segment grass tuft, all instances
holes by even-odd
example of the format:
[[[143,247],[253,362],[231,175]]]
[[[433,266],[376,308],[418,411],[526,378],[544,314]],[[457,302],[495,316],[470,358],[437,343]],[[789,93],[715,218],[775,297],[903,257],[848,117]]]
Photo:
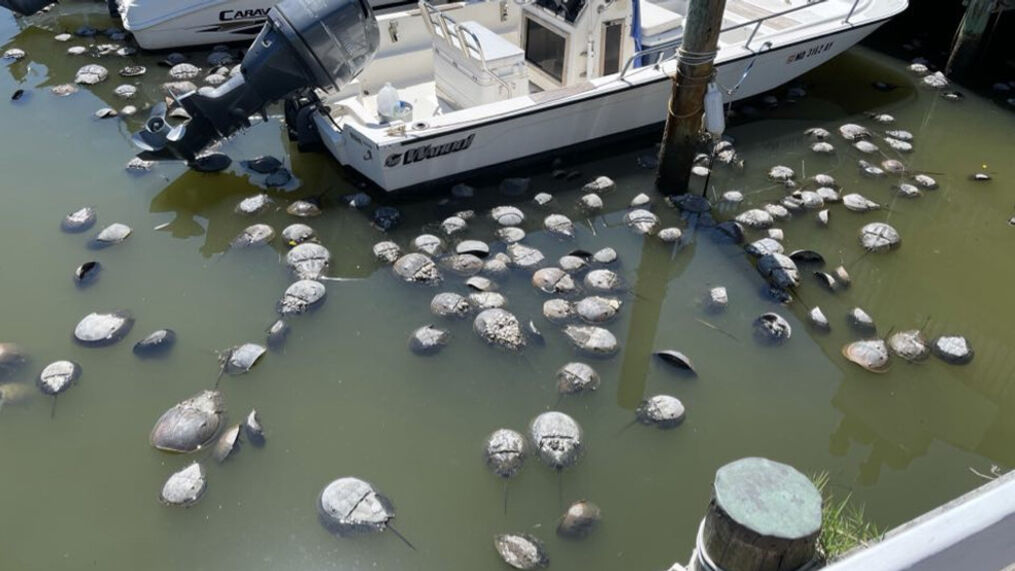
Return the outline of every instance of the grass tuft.
[[[863,506],[851,502],[851,493],[841,499],[837,498],[828,491],[829,476],[828,472],[821,472],[812,478],[822,497],[822,528],[818,541],[819,556],[826,562],[833,560],[850,550],[862,546],[866,546],[879,540],[884,534],[884,530],[879,529],[875,524],[865,519]]]

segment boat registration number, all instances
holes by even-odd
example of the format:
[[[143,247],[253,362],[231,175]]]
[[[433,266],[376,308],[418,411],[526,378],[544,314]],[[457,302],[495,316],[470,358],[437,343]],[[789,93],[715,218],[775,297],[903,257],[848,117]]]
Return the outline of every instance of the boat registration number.
[[[824,53],[830,50],[835,42],[827,42],[827,43],[809,48],[792,54],[787,57],[786,63],[790,64],[800,60]]]

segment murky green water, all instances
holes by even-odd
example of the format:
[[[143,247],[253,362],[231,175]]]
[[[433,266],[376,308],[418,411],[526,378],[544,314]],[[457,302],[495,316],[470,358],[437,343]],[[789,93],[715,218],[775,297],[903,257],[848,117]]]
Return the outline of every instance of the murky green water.
[[[970,470],[1015,464],[1012,303],[1008,294],[1015,270],[1009,262],[1013,114],[972,96],[955,105],[913,86],[900,63],[857,49],[805,78],[810,97],[730,129],[748,166],[741,176],[719,170],[712,180],[717,190],[742,189],[755,206],[782,196],[763,176],[772,164],[785,163],[803,174],[832,173],[843,186],[889,207],[863,216],[834,205],[830,228],[820,229],[810,213],[784,223],[787,249],[810,247],[851,270],[854,286],[832,295],[807,278],[797,301],[783,310],[760,296],[761,279],[737,247],[716,244],[656,200],[663,221],[684,227],[686,245],[678,249],[632,234],[621,221],[630,197],[651,190],[652,173],[635,165],[644,148],[630,148],[576,167],[588,177],[606,173],[618,182],[592,232],[574,206],[581,185],[535,172],[531,189],[556,194],[555,209],[580,221],[577,239],[565,243],[541,231],[542,210],[484,187],[475,201],[438,205],[434,199],[402,206],[406,221],[389,237],[403,244],[451,211],[518,201],[528,214],[526,243],[543,249],[551,260],[576,247],[592,250],[609,245],[620,253],[619,272],[634,287],[612,329],[624,349],[613,359],[591,361],[604,380],[598,393],[560,402],[586,429],[587,455],[562,480],[562,500],[591,499],[604,510],[605,524],[584,543],[562,541],[552,532],[562,507],[555,473],[532,460],[510,485],[508,514],[502,512],[503,484],[483,467],[479,448],[495,427],[525,428],[531,418],[555,405],[555,370],[576,356],[559,331],[540,316],[542,297],[519,271],[501,284],[513,312],[540,325],[548,342],[513,355],[486,347],[471,331],[471,321],[444,323],[454,340],[439,356],[421,359],[406,349],[409,331],[433,321],[428,302],[437,291],[465,291],[461,279],[451,278],[437,290],[400,283],[369,254],[380,238],[365,213],[345,208],[337,199],[352,188],[326,156],[291,154],[278,120],[259,125],[223,147],[235,160],[267,153],[285,156],[303,187],[277,201],[324,194],[325,215],[310,221],[333,254],[332,275],[357,279],[330,283],[323,308],[297,319],[284,354],[269,354],[249,375],[223,378],[221,386],[233,422],[256,406],[269,434],[266,448],[246,448],[222,466],[200,453],[210,481],[206,496],[190,510],[162,507],[156,497],[166,477],[195,458],[159,453],[146,442],[155,419],[172,404],[214,384],[218,370],[215,351],[246,341],[260,341],[290,276],[279,261],[283,247],[228,252],[228,242],[251,220],[232,213],[238,199],[259,191],[237,165],[224,174],[202,175],[168,164],[132,177],[121,168],[134,153],[127,138],[140,121],[93,120],[97,108],[124,104],[112,96],[118,68],[135,59],[151,70],[135,103],[153,100],[165,72],[152,57],[101,58],[114,75],[98,87],[59,99],[46,88],[68,81],[89,56],[69,57],[52,35],[88,22],[100,28],[111,25],[99,5],[69,4],[73,17],[42,16],[31,25],[2,16],[0,36],[30,54],[0,75],[0,94],[26,89],[22,101],[0,103],[2,195],[0,210],[0,339],[28,347],[33,360],[14,380],[27,384],[51,360],[74,359],[85,369],[79,384],[60,397],[55,419],[41,394],[0,412],[0,569],[500,569],[490,538],[498,532],[527,531],[544,539],[556,569],[659,569],[688,558],[716,467],[745,455],[762,455],[792,464],[805,472],[829,471],[838,490],[849,489],[883,527],[897,524],[982,483]],[[895,114],[898,127],[914,132],[916,151],[901,160],[935,174],[942,187],[916,200],[893,199],[893,179],[865,180],[854,166],[858,154],[835,136],[836,156],[815,156],[800,133],[809,126],[834,127],[874,111]],[[839,351],[852,337],[844,313],[856,304],[873,314],[881,332],[925,323],[929,336],[953,331],[969,336],[977,355],[969,366],[895,363],[887,374],[870,374],[844,361]],[[398,507],[397,527],[419,548],[413,552],[391,534],[348,540],[333,539],[316,521],[315,498],[327,481],[353,474],[375,483]],[[76,346],[69,335],[83,314],[117,308],[131,309],[138,322],[125,342],[98,350]],[[136,230],[124,244],[97,252],[85,249],[89,236],[60,233],[59,218],[84,204],[97,207],[100,227],[119,220]],[[672,432],[627,425],[639,400],[657,392],[677,395],[689,409],[685,423]],[[860,225],[886,219],[904,236],[901,249],[864,257],[855,236]],[[769,310],[781,311],[794,325],[790,343],[761,348],[751,338],[751,320]],[[160,326],[176,329],[180,341],[167,359],[141,361],[130,353],[131,343]],[[701,376],[688,380],[649,358],[651,350],[678,348],[695,360]],[[706,315],[699,303],[708,286],[726,285],[732,304],[722,316]],[[106,267],[95,286],[80,291],[70,282],[73,268],[91,258]],[[830,334],[817,334],[802,320],[812,305],[821,305],[834,327]],[[256,218],[279,229],[295,220],[280,210]],[[491,222],[476,220],[467,236],[492,241]],[[980,185],[966,180],[976,169],[992,172],[996,181]],[[868,86],[875,78],[903,86],[886,94]]]

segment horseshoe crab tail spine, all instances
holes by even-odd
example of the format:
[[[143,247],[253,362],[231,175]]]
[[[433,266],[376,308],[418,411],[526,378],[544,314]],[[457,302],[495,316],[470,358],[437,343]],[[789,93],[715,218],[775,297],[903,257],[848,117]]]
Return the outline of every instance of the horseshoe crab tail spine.
[[[52,403],[51,408],[50,418],[53,419],[55,416],[55,412],[57,404],[57,396],[59,395],[54,394]]]
[[[508,510],[508,502],[509,480],[507,479],[504,480],[503,497],[503,505],[504,515],[507,516]]]
[[[556,469],[557,475],[558,506],[560,510],[563,508],[563,493],[562,470],[559,466]]]
[[[632,426],[638,423],[638,419],[636,418],[630,421],[622,426],[615,434],[615,436],[619,436]]]
[[[389,522],[386,527],[389,529],[402,541],[411,549],[416,552],[416,549],[412,543],[402,534],[393,526]]]
[[[561,402],[562,402],[564,394],[560,393],[562,394],[558,394],[558,397],[555,402],[552,408],[552,410],[556,410],[558,409]]]

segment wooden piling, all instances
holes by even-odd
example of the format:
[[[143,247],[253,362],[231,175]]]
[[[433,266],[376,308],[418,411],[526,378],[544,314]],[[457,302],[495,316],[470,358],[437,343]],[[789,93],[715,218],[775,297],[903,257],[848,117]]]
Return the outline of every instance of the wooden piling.
[[[794,571],[809,563],[816,556],[817,540],[821,527],[821,495],[809,478],[790,466],[762,458],[745,458],[723,466],[717,471],[714,484],[714,494],[702,527],[699,548],[704,548],[706,560],[725,571]]]
[[[704,96],[707,84],[712,75],[714,59],[726,0],[690,0],[687,16],[684,22],[684,36],[678,53],[677,70],[674,76],[659,161],[656,182],[656,187],[667,194],[681,194],[687,192],[690,172],[700,137]]]
[[[997,0],[970,0],[955,35],[950,56],[946,66],[945,73],[950,76],[962,76],[973,68],[977,60],[980,44],[991,17],[995,10]]]

